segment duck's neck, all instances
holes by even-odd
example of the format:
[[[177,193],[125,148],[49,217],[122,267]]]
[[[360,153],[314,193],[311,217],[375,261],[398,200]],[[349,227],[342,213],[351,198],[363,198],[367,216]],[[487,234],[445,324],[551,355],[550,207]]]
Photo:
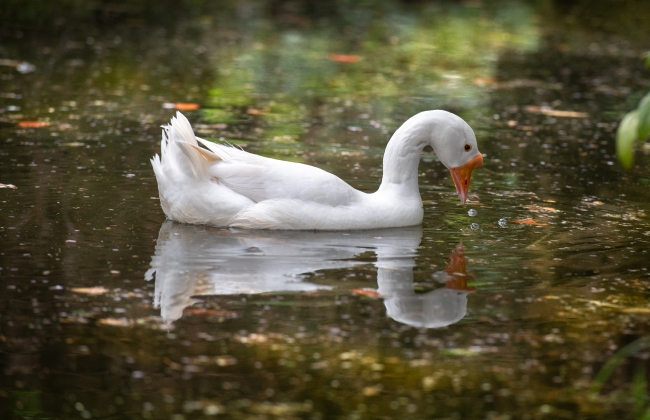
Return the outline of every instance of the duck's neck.
[[[402,194],[420,196],[419,190],[418,169],[421,153],[424,147],[430,143],[431,135],[432,125],[421,121],[411,121],[413,118],[399,128],[392,136],[386,148],[383,160],[383,174],[382,181],[379,192],[392,190],[396,188]]]

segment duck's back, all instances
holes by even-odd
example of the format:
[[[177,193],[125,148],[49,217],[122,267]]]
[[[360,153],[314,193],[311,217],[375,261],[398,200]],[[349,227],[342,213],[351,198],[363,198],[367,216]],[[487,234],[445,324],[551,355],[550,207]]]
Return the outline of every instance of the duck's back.
[[[293,162],[283,161],[252,154],[239,149],[207,142],[199,139],[208,148],[223,159],[209,166],[208,172],[211,177],[236,192],[258,203],[265,200],[278,199],[292,199],[332,206],[349,205],[357,199],[359,192],[338,177],[321,169],[308,165]]]

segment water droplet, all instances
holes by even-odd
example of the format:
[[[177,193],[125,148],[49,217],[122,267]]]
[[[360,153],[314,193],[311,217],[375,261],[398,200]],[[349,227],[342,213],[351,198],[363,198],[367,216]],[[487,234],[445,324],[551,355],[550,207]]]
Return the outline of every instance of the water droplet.
[[[471,209],[468,211],[468,215],[471,217],[475,216],[477,215],[477,211],[475,209]]]
[[[479,224],[475,223],[472,223],[470,226],[471,229],[474,230],[478,230],[480,228]]]
[[[502,218],[498,220],[498,225],[502,227],[505,227],[507,224],[507,222],[505,218]]]

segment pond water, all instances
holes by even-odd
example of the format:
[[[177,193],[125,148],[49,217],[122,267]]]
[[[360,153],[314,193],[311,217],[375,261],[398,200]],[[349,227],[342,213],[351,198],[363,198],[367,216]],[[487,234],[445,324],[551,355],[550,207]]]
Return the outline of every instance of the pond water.
[[[625,173],[615,157],[614,137],[618,122],[650,87],[642,56],[650,11],[640,2],[511,3],[393,3],[318,6],[310,3],[228,3],[219,7],[187,2],[171,17],[162,3],[155,10],[102,2],[61,16],[5,12],[0,51],[0,418],[288,419],[474,419],[578,419],[635,418],[650,394],[646,388],[633,397],[630,385],[647,370],[650,353],[641,351],[623,362],[596,397],[589,390],[598,371],[620,348],[650,333],[650,163],[648,147],[637,150],[634,169]],[[424,152],[419,170],[426,217],[421,227],[351,232],[267,232],[183,225],[164,220],[149,159],[159,151],[160,129],[179,108],[190,119],[198,135],[214,141],[226,141],[262,155],[311,164],[335,173],[361,191],[374,191],[380,183],[382,153],[390,135],[408,117],[425,109],[446,109],[462,116],[474,129],[486,161],[473,175],[469,203],[460,205],[451,178],[432,153]]]

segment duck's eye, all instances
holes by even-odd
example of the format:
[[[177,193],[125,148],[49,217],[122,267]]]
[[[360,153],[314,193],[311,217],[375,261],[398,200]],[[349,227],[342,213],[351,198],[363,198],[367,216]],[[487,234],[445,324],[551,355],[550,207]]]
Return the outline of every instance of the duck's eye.
[[[469,144],[465,144],[464,146],[464,150],[467,152],[471,151],[472,150],[472,146]]]

